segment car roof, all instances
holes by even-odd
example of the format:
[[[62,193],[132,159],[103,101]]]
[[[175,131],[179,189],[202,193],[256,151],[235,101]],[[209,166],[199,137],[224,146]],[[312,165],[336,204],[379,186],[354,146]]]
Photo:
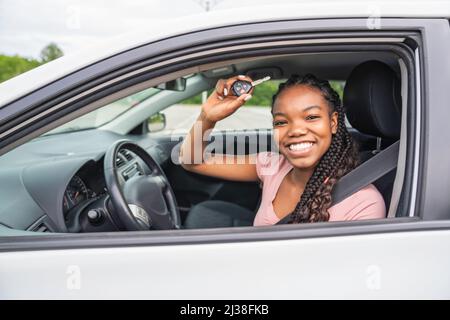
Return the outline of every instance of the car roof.
[[[278,21],[296,19],[329,18],[366,18],[378,14],[384,18],[390,17],[395,18],[415,17],[422,18],[430,17],[441,18],[450,18],[450,1],[376,1],[339,1],[321,0],[313,2],[304,2],[275,5],[258,5],[252,1],[253,6],[209,12],[173,19],[150,21],[148,26],[143,30],[125,34],[106,40],[94,46],[69,54],[8,80],[0,85],[0,108],[9,103],[43,86],[85,67],[114,55],[151,42],[173,36],[212,28],[258,22]]]

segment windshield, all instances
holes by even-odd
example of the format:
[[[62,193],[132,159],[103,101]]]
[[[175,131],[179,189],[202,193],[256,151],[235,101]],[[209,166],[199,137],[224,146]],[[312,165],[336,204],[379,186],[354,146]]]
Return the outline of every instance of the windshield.
[[[116,118],[120,115],[162,90],[154,88],[149,88],[134,94],[115,101],[111,103],[71,121],[48,132],[44,135],[58,134],[58,133],[84,130],[97,128],[102,126]]]

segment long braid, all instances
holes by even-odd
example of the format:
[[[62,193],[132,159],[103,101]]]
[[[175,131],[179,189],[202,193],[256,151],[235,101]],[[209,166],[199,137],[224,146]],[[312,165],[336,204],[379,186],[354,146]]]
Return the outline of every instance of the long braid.
[[[337,111],[338,117],[338,128],[336,134],[334,134],[329,148],[319,162],[307,183],[298,203],[291,215],[290,223],[298,223],[328,221],[329,217],[328,209],[331,204],[331,191],[336,182],[345,174],[355,168],[358,163],[358,158],[357,147],[347,129],[345,125],[345,114],[339,96],[331,87],[328,81],[318,79],[311,74],[307,74],[302,78],[296,75],[292,76],[288,81],[280,85],[278,92],[273,96],[273,104],[280,93],[287,88],[296,85],[307,85],[320,90],[324,98],[328,102],[331,111],[330,114]]]

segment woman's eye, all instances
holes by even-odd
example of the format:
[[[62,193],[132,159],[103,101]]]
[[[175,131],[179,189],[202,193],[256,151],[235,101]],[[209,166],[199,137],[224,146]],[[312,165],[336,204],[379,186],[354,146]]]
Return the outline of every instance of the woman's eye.
[[[318,115],[310,115],[306,117],[306,120],[312,120],[320,118],[320,116]]]
[[[274,121],[273,124],[273,126],[278,126],[282,125],[286,123],[286,121]]]

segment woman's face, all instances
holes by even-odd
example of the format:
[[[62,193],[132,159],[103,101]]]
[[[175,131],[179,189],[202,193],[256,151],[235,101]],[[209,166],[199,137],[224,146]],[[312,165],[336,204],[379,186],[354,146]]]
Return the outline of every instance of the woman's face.
[[[332,135],[337,132],[338,116],[337,112],[333,112],[330,116],[330,107],[319,90],[315,88],[305,85],[295,85],[284,90],[276,99],[272,112],[273,116],[274,138],[280,151],[294,167],[301,169],[312,169],[316,167],[322,157],[328,149],[331,143]]]

